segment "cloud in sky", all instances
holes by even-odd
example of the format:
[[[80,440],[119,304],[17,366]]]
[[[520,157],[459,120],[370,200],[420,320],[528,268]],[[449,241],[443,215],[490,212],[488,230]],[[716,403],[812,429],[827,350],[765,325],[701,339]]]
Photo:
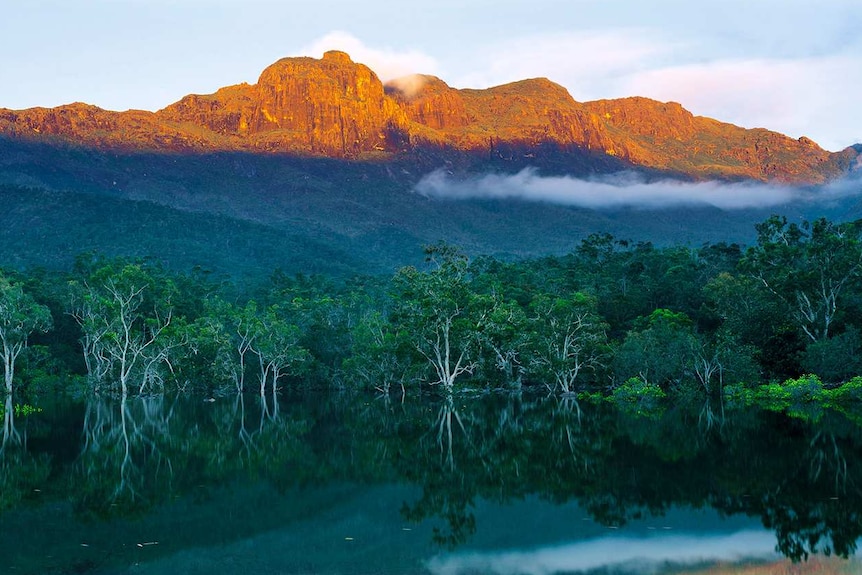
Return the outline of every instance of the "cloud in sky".
[[[378,48],[369,46],[355,36],[343,31],[333,31],[303,47],[298,51],[297,55],[308,56],[319,58],[326,51],[336,49],[348,53],[353,61],[367,65],[385,82],[389,80],[419,73],[424,74],[437,74],[439,65],[433,57],[416,50],[398,50],[390,48]]]
[[[795,137],[809,136],[826,149],[836,151],[862,140],[862,109],[857,102],[862,90],[862,45],[859,41],[818,55],[748,56],[716,52],[716,48],[693,39],[671,38],[646,29],[606,30],[513,39],[480,52],[478,57],[470,61],[472,70],[451,81],[459,87],[485,87],[526,77],[545,76],[562,85],[579,101],[641,95],[662,101],[676,101],[694,113],[749,128],[763,127]]]
[[[806,197],[805,192],[789,187],[762,183],[687,182],[671,180],[647,182],[634,173],[623,173],[592,179],[581,179],[565,176],[544,177],[528,167],[515,175],[492,174],[466,180],[454,180],[441,170],[434,171],[420,180],[414,188],[417,193],[433,198],[457,200],[472,199],[516,199],[526,201],[544,202],[595,209],[609,209],[627,207],[651,209],[684,206],[708,205],[727,210],[775,206]]]
[[[817,55],[784,54],[780,56],[740,55],[696,38],[671,36],[656,29],[629,27],[522,35],[465,50],[442,61],[422,51],[374,47],[346,32],[331,32],[300,49],[298,54],[319,57],[327,49],[340,49],[373,69],[384,81],[417,73],[438,75],[455,87],[484,88],[527,78],[546,77],[566,87],[577,101],[639,95],[663,101],[676,101],[694,113],[750,128],[763,127],[795,137],[808,136],[825,148],[835,151],[862,140],[862,108],[857,101],[862,91],[862,40],[836,47],[822,47]]]
[[[340,48],[373,68],[384,80],[415,73],[436,74],[455,87],[483,87],[541,75],[563,85],[579,100],[641,95],[678,102],[693,112],[749,127],[762,126],[795,136],[807,135],[831,151],[862,141],[862,107],[855,101],[862,92],[862,15],[857,0],[729,0],[628,2],[624,11],[611,8],[606,0],[532,0],[528,11],[518,2],[461,2],[442,0],[415,10],[394,10],[391,2],[326,0],[310,3],[288,3],[269,0],[42,1],[8,2],[0,22],[0,107],[18,108],[83,101],[115,109],[158,109],[190,93],[204,93],[241,81],[254,82],[261,70],[282,56],[303,54],[318,57],[327,49]],[[38,22],[39,42],[33,42],[33,23]]]
[[[862,114],[857,100],[862,90],[862,54],[847,53],[796,59],[772,59],[724,60],[668,66],[633,72],[619,78],[615,92],[619,94],[636,94],[664,101],[676,100],[693,112],[748,127],[765,127],[794,137],[809,136],[827,149],[839,150],[862,139]]]
[[[567,87],[576,100],[595,99],[605,92],[615,78],[639,69],[652,59],[660,58],[678,47],[673,43],[665,43],[651,36],[647,31],[635,28],[597,31],[593,30],[518,37],[486,47],[465,58],[466,65],[472,68],[464,74],[448,79],[452,84],[461,87],[487,87],[534,77],[546,77]]]

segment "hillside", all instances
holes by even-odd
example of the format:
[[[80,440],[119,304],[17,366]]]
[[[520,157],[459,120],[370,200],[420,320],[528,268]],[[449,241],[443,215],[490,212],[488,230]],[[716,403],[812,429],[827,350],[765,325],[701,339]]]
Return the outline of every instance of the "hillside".
[[[67,143],[117,152],[186,153],[242,152],[297,155],[377,162],[410,161],[421,164],[428,156],[461,154],[512,161],[525,160],[540,167],[549,164],[558,172],[576,174],[601,173],[629,168],[640,168],[692,179],[721,178],[817,184],[842,176],[859,153],[851,147],[839,153],[829,153],[807,138],[794,139],[765,129],[748,130],[711,119],[694,116],[677,104],[634,98],[577,103],[564,88],[546,79],[531,79],[483,90],[455,89],[433,76],[413,76],[384,85],[368,67],[354,62],[344,52],[330,51],[321,58],[285,58],[264,69],[255,85],[243,84],[225,87],[210,95],[188,95],[160,111],[110,112],[81,102],[50,109],[0,110],[0,135],[14,141]]]
[[[567,253],[592,232],[609,232],[617,237],[661,244],[729,241],[748,242],[754,238],[754,224],[777,210],[796,218],[822,214],[842,217],[862,217],[862,210],[851,197],[828,208],[803,204],[756,210],[722,210],[712,207],[596,210],[520,200],[446,200],[429,198],[412,191],[412,186],[424,172],[405,159],[400,163],[350,162],[333,159],[233,152],[209,154],[122,154],[0,139],[0,197],[4,225],[0,227],[0,266],[67,268],[81,252],[94,251],[111,255],[153,256],[176,269],[186,270],[196,265],[239,281],[259,281],[278,267],[288,273],[323,273],[342,277],[358,273],[390,273],[402,265],[421,262],[421,245],[444,240],[463,246],[470,254],[515,258]],[[483,169],[502,170],[508,162],[484,160]]]
[[[638,98],[576,103],[562,87],[540,78],[484,90],[458,90],[431,76],[415,76],[383,85],[370,69],[335,51],[320,58],[287,58],[265,69],[256,85],[232,86],[204,96],[188,96],[158,112],[111,112],[81,103],[49,109],[0,110],[0,267],[68,267],[81,252],[155,257],[180,270],[199,265],[236,281],[259,281],[278,267],[288,273],[323,273],[343,277],[358,273],[390,273],[401,265],[420,262],[422,245],[443,240],[460,245],[471,254],[515,258],[567,253],[591,233],[608,232],[619,238],[660,243],[747,242],[754,238],[754,224],[776,211],[794,218],[828,215],[837,219],[860,217],[862,210],[853,196],[827,205],[792,203],[760,209],[724,210],[709,206],[595,209],[520,199],[444,199],[417,194],[417,184],[434,171],[454,181],[471,181],[486,174],[508,175],[530,168],[542,176],[572,176],[590,179],[629,170],[642,181],[719,179],[815,183],[838,178],[859,160],[858,148],[831,155],[806,139],[794,140],[768,130],[749,130],[692,115],[680,106]]]

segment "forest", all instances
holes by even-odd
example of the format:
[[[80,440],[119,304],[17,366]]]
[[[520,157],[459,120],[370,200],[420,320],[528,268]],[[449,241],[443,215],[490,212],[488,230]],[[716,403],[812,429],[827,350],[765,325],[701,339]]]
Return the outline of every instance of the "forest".
[[[638,405],[691,394],[777,404],[779,408],[806,401],[840,403],[862,399],[862,324],[862,221],[839,223],[823,219],[796,223],[775,215],[757,225],[757,241],[749,247],[725,243],[663,247],[594,233],[566,255],[513,261],[482,257],[471,259],[456,246],[441,243],[425,247],[425,266],[400,268],[391,276],[357,276],[344,280],[274,271],[266,285],[249,288],[199,268],[178,272],[150,259],[126,259],[82,253],[71,271],[7,270],[0,274],[0,332],[6,393],[27,396],[53,390],[91,391],[129,396],[166,391],[197,392],[212,396],[251,390],[264,394],[286,387],[333,387],[374,390],[384,394],[408,394],[437,388],[442,391],[533,388],[572,397],[605,398]]]

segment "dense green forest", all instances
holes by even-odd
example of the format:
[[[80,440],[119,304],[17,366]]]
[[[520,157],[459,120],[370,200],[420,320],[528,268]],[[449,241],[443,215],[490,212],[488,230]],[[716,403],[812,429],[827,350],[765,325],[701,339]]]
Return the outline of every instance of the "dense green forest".
[[[590,236],[567,255],[515,261],[481,257],[471,261],[456,247],[444,244],[427,246],[424,267],[403,267],[392,277],[355,277],[345,280],[273,272],[268,284],[249,293],[242,285],[213,279],[201,268],[178,274],[153,261],[82,255],[69,272],[5,271],[0,278],[0,328],[6,392],[33,393],[54,388],[137,394],[176,389],[215,394],[253,389],[263,394],[283,386],[326,385],[409,393],[434,386],[443,390],[536,387],[562,394],[591,394],[637,403],[677,394],[699,394],[785,402],[800,398],[845,399],[862,390],[862,341],[862,221],[837,223],[823,219],[795,224],[777,215],[757,225],[757,242],[747,249],[735,244],[709,244],[696,249],[629,242],[603,233]]]

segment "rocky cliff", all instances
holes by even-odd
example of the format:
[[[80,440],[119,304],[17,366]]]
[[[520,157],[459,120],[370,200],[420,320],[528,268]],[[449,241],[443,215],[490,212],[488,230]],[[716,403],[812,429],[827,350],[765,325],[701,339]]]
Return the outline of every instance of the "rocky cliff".
[[[417,75],[383,84],[369,67],[354,62],[344,52],[330,51],[321,58],[285,58],[264,69],[255,85],[242,84],[223,88],[211,95],[190,95],[158,112],[135,111],[113,112],[78,103],[51,109],[37,108],[17,111],[0,109],[0,135],[12,139],[51,141],[124,151],[190,152],[243,151],[380,160],[395,154],[408,154],[429,147],[494,154],[501,146],[516,147],[526,161],[543,153],[549,143],[558,151],[591,155],[600,163],[612,158],[631,166],[666,171],[695,178],[747,178],[798,183],[819,183],[841,176],[855,162],[859,152],[852,148],[836,153],[827,152],[807,138],[794,139],[765,129],[749,130],[707,118],[694,116],[677,103],[662,103],[640,97],[577,103],[564,88],[546,79],[531,79],[483,90],[454,89],[437,77]]]

